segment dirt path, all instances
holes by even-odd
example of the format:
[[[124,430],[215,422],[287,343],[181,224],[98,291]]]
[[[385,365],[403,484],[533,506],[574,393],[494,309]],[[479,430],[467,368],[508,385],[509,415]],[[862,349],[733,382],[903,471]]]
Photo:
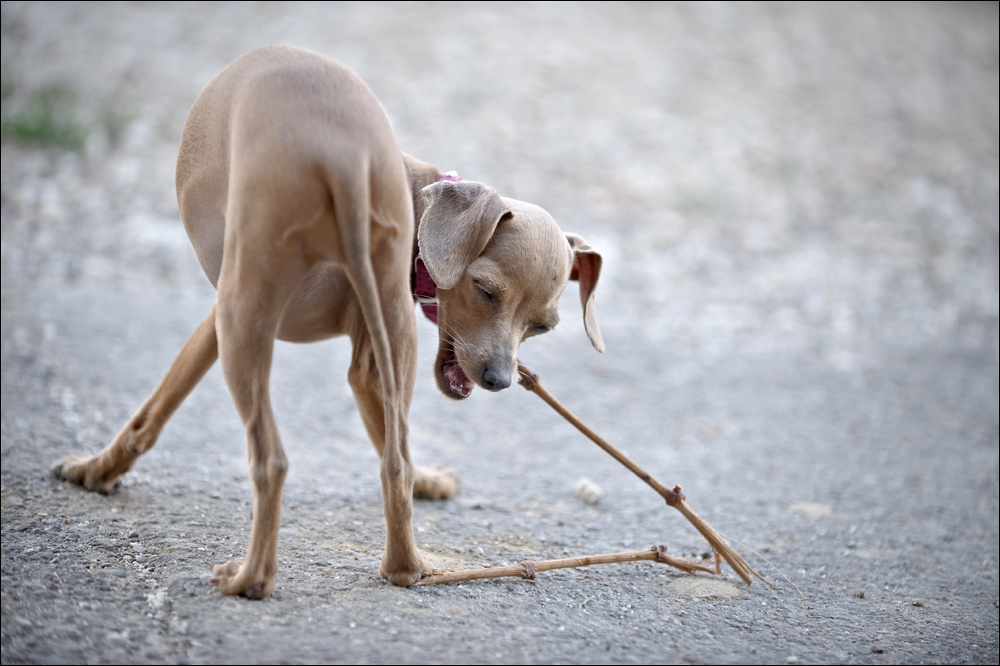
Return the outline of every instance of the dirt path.
[[[998,21],[996,4],[809,6],[775,4],[305,5],[80,5],[3,3],[4,141],[2,148],[2,662],[309,662],[894,663],[995,661],[998,648],[998,171]],[[245,549],[250,497],[241,427],[215,367],[115,495],[95,496],[51,479],[47,465],[60,456],[102,448],[154,385],[213,300],[178,219],[172,184],[176,144],[187,107],[211,77],[241,53],[267,43],[292,43],[335,57],[358,71],[382,99],[404,150],[550,210],[563,227],[586,237],[606,257],[597,309],[609,353],[597,356],[586,341],[575,295],[564,297],[559,330],[526,343],[520,356],[560,399],[667,484],[682,483],[691,503],[779,587],[743,586],[730,571],[712,583],[644,563],[436,588],[392,589],[376,576],[383,533],[377,463],[346,387],[347,342],[278,347],[272,387],[289,460],[276,594],[262,602],[223,598],[208,581],[211,566]],[[459,468],[464,490],[454,501],[416,505],[417,538],[433,563],[452,569],[669,544],[672,554],[700,555],[704,543],[649,491],[519,387],[454,405],[437,394],[429,371],[436,331],[421,319],[422,369],[411,419],[415,457]],[[41,147],[7,138],[38,118],[45,94],[55,100]],[[607,494],[593,507],[573,497],[578,479],[591,477]],[[804,595],[767,566],[772,561]]]

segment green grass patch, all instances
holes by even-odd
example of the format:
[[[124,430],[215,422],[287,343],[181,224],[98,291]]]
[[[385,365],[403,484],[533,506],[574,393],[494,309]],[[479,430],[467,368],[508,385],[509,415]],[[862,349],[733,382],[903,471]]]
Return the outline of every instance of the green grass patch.
[[[78,151],[84,147],[88,133],[87,128],[75,119],[76,94],[68,85],[57,83],[49,84],[34,91],[22,99],[18,99],[14,77],[5,71],[0,86],[2,97],[2,110],[0,114],[0,136],[5,140],[11,140]]]

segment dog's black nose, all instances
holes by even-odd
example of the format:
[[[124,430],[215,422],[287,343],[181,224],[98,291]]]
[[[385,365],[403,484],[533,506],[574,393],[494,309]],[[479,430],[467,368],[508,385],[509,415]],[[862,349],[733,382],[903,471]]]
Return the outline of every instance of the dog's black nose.
[[[508,388],[512,382],[509,374],[504,374],[492,368],[488,367],[484,370],[482,377],[482,383],[483,387],[491,391],[499,391]]]

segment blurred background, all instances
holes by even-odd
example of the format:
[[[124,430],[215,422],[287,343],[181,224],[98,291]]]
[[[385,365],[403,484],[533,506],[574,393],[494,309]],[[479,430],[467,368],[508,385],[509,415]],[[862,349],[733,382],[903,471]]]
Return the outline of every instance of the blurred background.
[[[18,138],[70,147],[74,152],[55,161],[56,180],[19,159],[4,159],[4,220],[35,212],[73,226],[126,228],[155,244],[156,229],[178,220],[172,183],[173,158],[186,111],[201,88],[234,58],[262,44],[285,43],[312,49],[346,63],[361,75],[384,104],[404,151],[548,209],[565,229],[582,233],[608,259],[600,296],[621,309],[601,323],[610,335],[649,335],[675,349],[726,355],[795,349],[848,369],[863,362],[876,343],[910,346],[937,339],[997,347],[998,101],[996,3],[827,5],[698,3],[532,4],[342,4],[234,3],[54,4],[13,2],[3,5],[4,146]],[[59,182],[60,196],[44,195],[50,182]]]
[[[998,506],[998,185],[1000,178],[998,3],[76,3],[2,3],[2,237],[4,661],[51,660],[394,660],[706,662],[995,661],[997,652]],[[278,42],[308,48],[343,62],[365,79],[386,109],[403,151],[547,209],[565,230],[581,234],[605,257],[596,308],[608,350],[603,357],[590,349],[572,288],[563,296],[559,329],[525,343],[519,355],[563,402],[667,484],[682,483],[693,506],[723,532],[768,557],[802,590],[730,587],[695,604],[677,576],[628,567],[552,576],[535,584],[494,584],[397,594],[375,576],[383,536],[377,466],[344,379],[351,348],[344,340],[277,348],[272,384],[278,422],[289,454],[278,591],[267,603],[247,604],[210,594],[209,567],[241,552],[250,494],[241,429],[215,367],[114,497],[78,493],[46,475],[52,459],[102,448],[156,383],[214,298],[180,223],[173,184],[177,146],[187,110],[211,77],[248,50]],[[452,404],[437,393],[430,372],[437,331],[420,316],[421,366],[410,422],[415,459],[459,468],[464,486],[458,500],[415,506],[417,537],[435,566],[464,567],[670,544],[673,553],[700,555],[705,545],[676,519],[654,519],[651,494],[520,388]],[[600,505],[585,506],[572,495],[583,474],[607,491]],[[99,577],[67,562],[122,573]],[[312,631],[314,614],[334,636]]]

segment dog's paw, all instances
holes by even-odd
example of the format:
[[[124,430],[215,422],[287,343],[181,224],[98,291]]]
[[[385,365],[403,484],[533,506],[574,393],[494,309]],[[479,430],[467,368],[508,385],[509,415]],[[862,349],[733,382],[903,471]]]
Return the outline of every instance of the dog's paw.
[[[457,494],[460,488],[460,478],[457,472],[449,468],[444,468],[439,465],[429,467],[415,466],[413,497],[420,499],[448,499]]]
[[[50,469],[51,474],[59,479],[73,482],[81,485],[88,490],[105,494],[113,490],[118,484],[118,474],[112,475],[103,473],[98,464],[97,456],[83,458],[75,456],[70,456],[54,462]]]
[[[270,595],[274,587],[274,576],[268,576],[256,571],[244,562],[232,561],[223,564],[214,565],[211,582],[224,594],[231,596],[243,596],[253,599],[261,599]]]
[[[378,573],[394,585],[407,587],[417,583],[422,577],[432,574],[432,568],[417,551],[406,557],[391,557],[388,550],[384,553]]]

